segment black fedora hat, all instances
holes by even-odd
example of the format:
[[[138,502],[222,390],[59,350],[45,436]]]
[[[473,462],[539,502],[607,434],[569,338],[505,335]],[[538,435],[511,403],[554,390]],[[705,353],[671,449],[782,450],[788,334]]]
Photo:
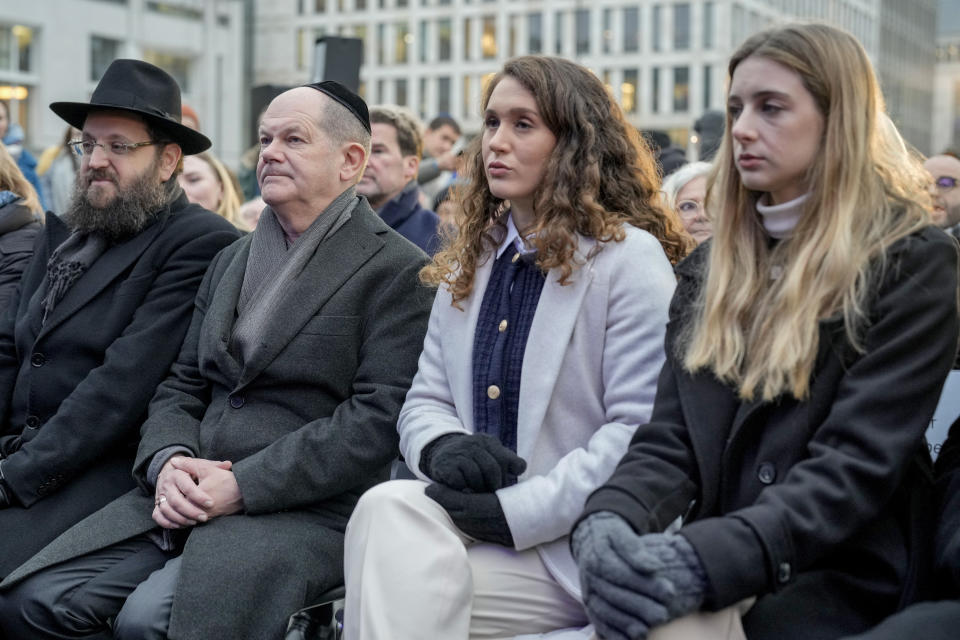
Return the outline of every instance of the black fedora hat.
[[[128,59],[115,59],[103,75],[92,95],[89,103],[67,102],[54,102],[49,105],[51,110],[64,120],[78,129],[82,129],[87,115],[93,110],[122,110],[140,115],[153,127],[163,132],[169,140],[178,144],[185,155],[200,153],[212,145],[207,137],[181,123],[181,99],[180,88],[174,79],[160,68],[143,61]]]

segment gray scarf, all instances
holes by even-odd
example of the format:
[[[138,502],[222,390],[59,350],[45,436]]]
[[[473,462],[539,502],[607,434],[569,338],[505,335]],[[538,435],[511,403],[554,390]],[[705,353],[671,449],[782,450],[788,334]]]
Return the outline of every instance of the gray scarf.
[[[47,264],[47,292],[41,303],[43,308],[41,323],[43,325],[56,306],[74,283],[80,278],[108,247],[106,239],[98,234],[79,232],[72,232],[64,242],[55,249]]]
[[[237,307],[238,316],[232,334],[231,352],[240,358],[241,363],[248,361],[256,346],[261,343],[268,324],[293,281],[297,278],[323,241],[334,233],[350,219],[352,211],[358,202],[354,187],[350,187],[334,200],[293,244],[288,248],[285,234],[272,209],[267,206],[253,233],[243,281]]]

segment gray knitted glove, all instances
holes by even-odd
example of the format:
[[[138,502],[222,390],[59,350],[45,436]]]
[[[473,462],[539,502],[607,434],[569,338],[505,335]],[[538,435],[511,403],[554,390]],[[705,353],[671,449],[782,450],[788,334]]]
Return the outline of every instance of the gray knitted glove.
[[[660,534],[637,535],[626,521],[612,512],[600,512],[591,515],[577,526],[571,537],[572,551],[579,564],[583,597],[588,616],[604,640],[643,640],[652,628],[698,610],[703,603],[707,582],[700,560],[692,546],[682,535]]]
[[[420,467],[422,472],[435,481],[452,489],[482,493],[491,492],[516,483],[517,477],[526,469],[526,462],[514,452],[501,444],[497,438],[483,433],[468,434],[445,434],[427,444],[421,455]]]

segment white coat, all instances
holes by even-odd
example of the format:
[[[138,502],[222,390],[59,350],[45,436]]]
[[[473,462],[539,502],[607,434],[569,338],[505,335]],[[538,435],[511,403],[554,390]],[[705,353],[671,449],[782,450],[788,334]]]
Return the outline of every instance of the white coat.
[[[597,242],[580,236],[576,258],[581,262],[566,285],[560,286],[556,270],[549,271],[533,320],[523,359],[517,429],[518,453],[528,464],[516,485],[496,491],[518,551],[535,547],[553,578],[573,597],[581,599],[577,568],[569,550],[568,535],[589,494],[609,478],[638,426],[648,422],[664,357],[663,347],[668,308],[676,281],[670,264],[658,240],[648,233],[628,225],[624,241],[605,244],[597,254],[587,259]],[[451,305],[451,293],[442,286],[435,299],[417,372],[399,417],[400,449],[411,470],[419,478],[430,481],[419,469],[420,454],[428,443],[447,433],[474,433],[472,347],[482,299],[494,261],[488,258],[476,271],[472,294],[460,302],[461,310]]]

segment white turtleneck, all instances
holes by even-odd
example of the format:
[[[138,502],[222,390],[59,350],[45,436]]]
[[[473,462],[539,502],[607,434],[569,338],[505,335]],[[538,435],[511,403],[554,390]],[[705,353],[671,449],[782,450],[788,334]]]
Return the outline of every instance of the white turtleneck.
[[[769,194],[764,193],[756,202],[756,210],[760,214],[764,228],[772,238],[780,240],[790,236],[803,214],[804,210],[804,204],[811,194],[806,193],[795,199],[776,205],[763,204]]]

